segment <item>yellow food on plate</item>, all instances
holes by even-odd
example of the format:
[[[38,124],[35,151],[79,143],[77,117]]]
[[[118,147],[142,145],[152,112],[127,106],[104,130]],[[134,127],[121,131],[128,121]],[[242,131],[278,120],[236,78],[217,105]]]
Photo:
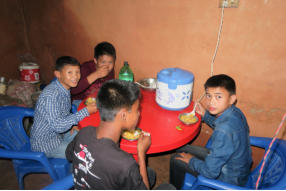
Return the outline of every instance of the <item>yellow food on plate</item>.
[[[133,131],[125,131],[122,133],[122,137],[125,139],[130,140],[137,140],[139,137],[141,133],[141,129],[137,129]]]
[[[96,98],[92,97],[91,97],[87,98],[87,100],[85,101],[85,105],[95,104],[96,102]]]
[[[197,122],[198,118],[194,115],[181,115],[180,118],[180,120],[186,124],[193,124]]]

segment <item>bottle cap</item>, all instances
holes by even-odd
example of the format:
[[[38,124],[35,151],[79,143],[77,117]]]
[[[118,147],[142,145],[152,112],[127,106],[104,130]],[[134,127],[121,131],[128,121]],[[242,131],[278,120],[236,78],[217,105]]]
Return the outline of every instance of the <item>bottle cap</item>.
[[[127,66],[125,65],[129,66],[128,61],[124,61],[124,66]]]

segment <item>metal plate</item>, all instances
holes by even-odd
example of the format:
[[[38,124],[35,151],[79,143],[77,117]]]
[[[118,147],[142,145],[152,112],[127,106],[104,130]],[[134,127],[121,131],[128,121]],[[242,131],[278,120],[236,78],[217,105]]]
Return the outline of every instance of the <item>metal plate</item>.
[[[145,78],[143,79],[138,81],[137,84],[142,88],[146,90],[152,90],[150,91],[155,90],[156,90],[157,84],[157,79],[155,78]]]

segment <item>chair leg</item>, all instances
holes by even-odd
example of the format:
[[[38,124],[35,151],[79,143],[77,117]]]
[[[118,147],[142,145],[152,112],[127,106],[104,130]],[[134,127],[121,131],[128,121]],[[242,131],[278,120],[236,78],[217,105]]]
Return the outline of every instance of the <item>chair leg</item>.
[[[16,164],[13,164],[14,168],[18,183],[19,189],[24,190],[24,178],[25,174],[24,173],[20,173],[22,172],[18,169]]]
[[[60,179],[61,179],[72,173],[72,163],[68,163],[67,161],[67,163],[60,165],[62,166],[57,166],[55,169],[59,180]]]
[[[19,189],[24,190],[24,175],[19,174],[18,177],[18,179]]]

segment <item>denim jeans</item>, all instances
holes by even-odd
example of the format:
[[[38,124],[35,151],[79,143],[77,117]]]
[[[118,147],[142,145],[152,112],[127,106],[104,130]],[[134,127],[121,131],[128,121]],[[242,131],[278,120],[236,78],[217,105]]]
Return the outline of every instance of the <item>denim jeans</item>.
[[[179,157],[179,153],[183,152],[192,154],[195,157],[201,160],[204,160],[207,155],[208,155],[209,151],[207,148],[198,146],[186,145],[185,146],[181,148],[176,151],[176,154],[173,155],[170,160],[170,183],[174,185],[177,189],[181,189],[182,188],[185,176],[185,173],[189,173],[196,177],[198,174],[197,172],[192,170],[189,166],[189,164],[177,159],[174,158]]]
[[[70,131],[67,131],[67,132],[63,134],[63,142],[59,145],[57,149],[56,148],[53,152],[47,153],[46,152],[46,156],[49,158],[62,158],[66,159],[65,152],[66,149],[68,145],[74,138],[77,134],[78,133],[77,131],[73,131],[72,135]]]

